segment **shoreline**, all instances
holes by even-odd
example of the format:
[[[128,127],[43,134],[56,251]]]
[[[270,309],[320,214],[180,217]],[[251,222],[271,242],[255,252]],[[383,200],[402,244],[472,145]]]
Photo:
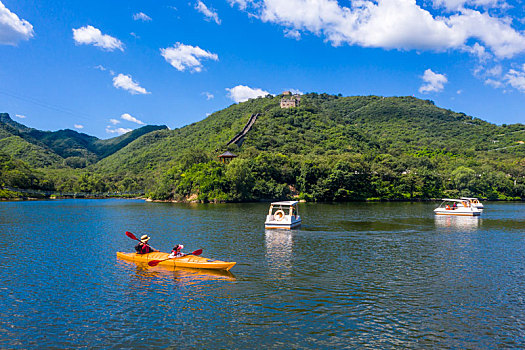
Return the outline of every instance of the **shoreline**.
[[[79,197],[71,196],[56,196],[54,197],[39,197],[41,198],[33,197],[20,197],[10,198],[0,197],[0,202],[11,202],[34,201],[52,201],[57,200],[78,199],[94,200],[109,199],[125,199],[142,200],[146,200],[141,197],[133,197],[111,196],[83,196]]]
[[[218,204],[241,203],[268,203],[280,200],[296,200],[302,203],[373,203],[402,202],[404,203],[411,202],[415,203],[420,202],[435,202],[442,201],[442,198],[414,199],[380,199],[376,198],[355,200],[324,202],[308,201],[304,199],[299,199],[295,198],[289,199],[265,199],[250,201],[229,201],[219,200],[213,201],[193,199],[189,199],[177,200],[173,199],[163,200],[158,200],[141,196],[129,196],[109,195],[105,196],[89,195],[64,195],[60,196],[56,195],[36,197],[25,196],[21,193],[15,193],[21,196],[5,197],[0,197],[0,202],[25,201],[55,200],[74,199],[125,199],[142,200],[146,202],[157,203],[177,203],[200,204]],[[481,201],[502,202],[524,202],[525,200],[521,198],[501,199],[488,199],[479,197]]]

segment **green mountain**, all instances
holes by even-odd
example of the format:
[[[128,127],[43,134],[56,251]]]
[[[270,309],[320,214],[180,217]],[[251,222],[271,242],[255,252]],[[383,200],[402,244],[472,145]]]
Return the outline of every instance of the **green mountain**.
[[[141,136],[153,131],[167,129],[167,126],[145,126],[114,138],[104,140],[68,129],[51,132],[29,128],[11,119],[7,113],[1,113],[0,118],[0,150],[35,167],[45,167],[49,166],[81,168],[93,163],[117,151]]]
[[[0,150],[20,159],[24,159],[1,146],[5,134],[15,136],[39,149],[31,152],[45,155],[47,150],[67,161],[87,159],[85,171],[44,172],[43,179],[61,191],[146,191],[152,198],[163,199],[217,201],[224,200],[239,201],[299,197],[310,200],[419,199],[464,195],[504,199],[525,199],[525,125],[519,124],[498,126],[464,114],[437,107],[432,101],[408,97],[357,96],[348,97],[312,93],[301,96],[299,107],[280,108],[281,96],[268,96],[233,105],[211,115],[202,121],[174,130],[163,127],[145,127],[111,140],[99,140],[73,131],[43,132],[24,127],[13,121],[0,119]],[[220,163],[217,157],[227,150],[239,156],[228,164]]]
[[[260,98],[234,105],[213,114],[201,121],[179,129],[156,131],[136,140],[93,166],[95,173],[112,174],[118,178],[133,177],[156,198],[216,200],[249,200],[269,198],[283,198],[297,195],[316,200],[342,200],[372,198],[389,199],[430,198],[445,195],[476,195],[494,198],[524,198],[525,126],[521,124],[498,126],[467,115],[440,108],[431,101],[408,97],[390,97],[368,96],[345,97],[322,94],[303,94],[299,108],[280,109],[281,96]],[[217,156],[227,149],[239,156],[227,166],[217,163]],[[252,121],[254,115],[258,115],[250,129],[237,144],[227,144]]]
[[[309,94],[303,96],[301,106],[297,108],[281,109],[279,105],[279,97],[253,99],[243,103],[233,105],[199,122],[179,129],[158,131],[135,141],[98,163],[96,167],[104,172],[132,171],[137,172],[170,165],[188,151],[203,150],[216,155],[227,149],[226,143],[238,133],[253,114],[261,113],[254,125],[245,137],[241,148],[232,145],[229,149],[240,154],[249,148],[259,151],[278,152],[287,155],[334,155],[352,153],[359,154],[373,152],[398,154],[402,152],[447,152],[460,155],[467,155],[499,149],[498,154],[504,153],[502,148],[511,147],[505,152],[524,156],[525,147],[519,147],[518,141],[525,140],[525,126],[521,124],[506,126],[498,126],[466,115],[437,107],[430,101],[407,97],[343,97],[327,95]]]

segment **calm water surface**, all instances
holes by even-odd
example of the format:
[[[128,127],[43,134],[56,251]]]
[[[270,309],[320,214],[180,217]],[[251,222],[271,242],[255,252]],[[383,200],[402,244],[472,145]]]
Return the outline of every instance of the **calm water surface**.
[[[177,204],[147,203],[135,200],[62,200],[0,203],[0,310],[0,348],[16,349],[29,348],[175,348],[220,349],[267,348],[286,349],[355,348],[471,348],[476,349],[525,348],[525,203],[487,203],[481,218],[435,217],[432,211],[437,203],[403,203],[301,204],[299,210],[303,217],[303,227],[292,232],[263,229],[268,204]],[[231,274],[150,268],[118,260],[115,251],[131,251],[136,243],[123,234],[127,229],[137,236],[147,233],[152,236],[151,245],[166,252],[176,243],[183,243],[187,252],[203,247],[205,257],[238,262]]]

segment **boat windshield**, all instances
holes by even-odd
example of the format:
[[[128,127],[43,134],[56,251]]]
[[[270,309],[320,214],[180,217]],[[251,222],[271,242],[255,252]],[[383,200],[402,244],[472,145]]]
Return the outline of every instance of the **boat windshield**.
[[[272,203],[269,210],[269,215],[275,215],[276,212],[281,211],[286,215],[295,216],[293,215],[298,215],[298,211],[296,206],[295,205],[291,205],[280,203]]]
[[[469,207],[471,206],[471,202],[469,200],[463,199],[443,199],[443,201],[440,206],[441,207],[448,208],[455,208],[458,206]]]

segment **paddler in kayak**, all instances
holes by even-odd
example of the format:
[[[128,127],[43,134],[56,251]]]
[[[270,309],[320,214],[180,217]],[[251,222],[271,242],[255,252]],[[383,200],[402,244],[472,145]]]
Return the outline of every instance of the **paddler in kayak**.
[[[135,251],[136,249],[137,254],[145,254],[156,251],[155,249],[154,249],[147,243],[150,239],[151,238],[147,235],[142,235],[140,241],[140,243],[135,246]]]
[[[177,244],[172,250],[168,258],[172,259],[172,258],[185,256],[187,254],[182,253],[182,249],[184,248],[184,245],[180,244]]]

